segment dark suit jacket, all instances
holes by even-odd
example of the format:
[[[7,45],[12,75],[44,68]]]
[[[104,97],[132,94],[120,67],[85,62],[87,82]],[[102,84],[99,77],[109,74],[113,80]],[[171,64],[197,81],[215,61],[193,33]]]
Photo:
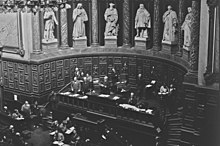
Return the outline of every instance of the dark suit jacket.
[[[76,81],[72,81],[71,84],[71,89],[74,93],[75,94],[79,91],[81,91],[81,83],[78,81],[74,82]]]

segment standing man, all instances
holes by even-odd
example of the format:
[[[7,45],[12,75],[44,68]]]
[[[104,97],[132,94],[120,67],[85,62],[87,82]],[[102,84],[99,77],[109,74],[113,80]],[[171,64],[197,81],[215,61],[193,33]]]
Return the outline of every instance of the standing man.
[[[75,38],[84,37],[85,35],[85,22],[88,21],[88,17],[86,11],[83,9],[82,4],[82,3],[78,3],[76,8],[73,11],[73,24],[74,22],[73,27],[73,38]]]
[[[24,118],[30,117],[31,112],[31,108],[29,103],[27,102],[29,101],[24,101],[26,102],[22,105],[21,110],[23,112],[24,116]]]
[[[111,89],[113,93],[116,93],[117,89],[117,85],[116,84],[118,81],[118,74],[116,72],[115,68],[112,68],[111,77],[111,83],[112,81],[111,85]]]
[[[71,83],[71,91],[75,94],[79,93],[80,91],[81,93],[81,84],[78,80],[77,77],[74,77],[73,81]]]
[[[115,36],[117,35],[118,27],[117,28],[116,24],[118,20],[118,13],[116,9],[117,8],[112,7],[116,4],[110,3],[109,5],[110,7],[106,9],[104,16],[105,20],[106,20],[105,35],[106,36]]]
[[[145,83],[143,78],[142,75],[143,74],[138,74],[137,81],[137,95],[139,99],[142,98],[143,98],[143,92],[145,87]]]
[[[144,8],[144,4],[140,4],[139,7],[139,8],[136,13],[135,22],[135,28],[137,32],[136,38],[137,37],[147,38],[149,37],[148,34],[148,29],[151,28],[151,22],[150,13]]]

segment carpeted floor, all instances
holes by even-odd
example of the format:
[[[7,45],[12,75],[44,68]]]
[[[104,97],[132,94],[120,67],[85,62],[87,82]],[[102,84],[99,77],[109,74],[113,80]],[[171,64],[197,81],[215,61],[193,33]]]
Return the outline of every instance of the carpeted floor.
[[[41,128],[38,128],[36,129],[32,132],[31,137],[28,141],[29,145],[27,146],[50,146],[51,144],[50,138],[49,131],[45,131]]]

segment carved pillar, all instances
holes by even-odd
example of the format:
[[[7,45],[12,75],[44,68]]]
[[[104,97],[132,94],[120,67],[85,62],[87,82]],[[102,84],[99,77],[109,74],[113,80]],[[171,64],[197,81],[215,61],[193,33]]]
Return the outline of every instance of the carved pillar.
[[[214,0],[207,0],[207,3],[209,7],[209,28],[208,43],[208,53],[207,64],[207,68],[206,73],[211,73],[212,71],[213,66],[212,62],[213,58],[213,38],[214,34],[213,36],[214,32],[214,12],[216,4],[215,5],[216,1]]]
[[[192,48],[190,50],[190,66],[192,71],[197,71],[198,69],[198,61],[199,45],[199,38],[200,22],[200,1],[198,0],[193,0],[192,3],[192,18],[193,16],[192,23]]]
[[[132,32],[128,29],[130,29],[130,11],[129,4],[129,0],[124,0],[123,5],[123,46],[130,46],[130,32]]]
[[[60,12],[60,31],[61,33],[60,38],[61,36],[60,41],[60,46],[63,48],[68,47],[68,39],[67,24],[67,10],[65,9],[61,9]]]
[[[160,31],[161,27],[160,29],[160,12],[159,8],[160,0],[154,0],[154,16],[153,20],[154,18],[153,22],[154,20],[153,33],[153,47],[155,51],[159,51],[160,49],[161,42]]]
[[[92,44],[90,45],[94,46],[98,46],[98,7],[97,0],[92,0]]]
[[[40,29],[41,30],[40,26],[41,26],[40,16],[40,12],[38,12],[34,15],[35,14],[32,14],[32,18],[33,34],[33,53],[39,54],[40,52],[41,54],[41,44],[42,40],[41,35]]]
[[[183,31],[181,29],[181,25],[183,24],[184,20],[184,8],[185,10],[184,4],[184,0],[179,0],[179,7],[178,5],[179,10],[178,19],[179,23],[178,30],[179,31],[178,36],[179,34],[178,39],[178,49],[179,49],[177,53],[178,56],[182,56],[182,52],[183,38]]]

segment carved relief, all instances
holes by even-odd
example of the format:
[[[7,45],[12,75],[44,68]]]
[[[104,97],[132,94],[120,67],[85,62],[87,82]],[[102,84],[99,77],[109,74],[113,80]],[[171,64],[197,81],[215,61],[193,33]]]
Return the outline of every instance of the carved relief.
[[[38,84],[38,72],[34,71],[32,71],[32,84],[37,86]]]
[[[64,76],[63,78],[63,69],[64,68],[60,67],[58,68],[57,69],[57,79],[58,81],[63,80]]]
[[[19,84],[24,84],[24,72],[25,71],[21,70],[19,72]]]

